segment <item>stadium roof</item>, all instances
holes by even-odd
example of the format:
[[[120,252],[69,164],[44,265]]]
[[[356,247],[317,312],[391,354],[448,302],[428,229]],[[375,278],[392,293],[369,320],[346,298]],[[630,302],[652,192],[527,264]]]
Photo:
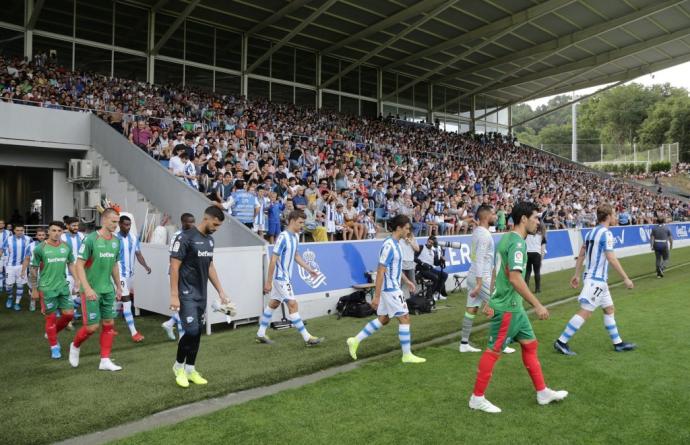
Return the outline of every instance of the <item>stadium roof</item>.
[[[498,103],[509,104],[611,82],[627,80],[690,60],[690,1],[632,0],[420,0],[155,0],[131,0],[129,2],[232,29],[274,41],[270,53],[287,44],[316,50],[322,54],[346,59],[352,62],[350,69],[365,64],[408,75],[413,79],[399,87],[400,92],[424,81],[457,88],[462,92],[459,101],[478,93],[495,98]],[[324,87],[338,79],[336,75],[321,80]],[[249,72],[266,58],[258,60],[248,67]],[[385,100],[396,95],[396,91],[383,96]],[[437,110],[445,104],[435,104]]]

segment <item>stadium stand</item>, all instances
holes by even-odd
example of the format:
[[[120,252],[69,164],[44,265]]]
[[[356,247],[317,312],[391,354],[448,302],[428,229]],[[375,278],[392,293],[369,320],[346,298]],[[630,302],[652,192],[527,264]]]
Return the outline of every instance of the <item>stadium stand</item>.
[[[635,224],[652,224],[660,214],[679,221],[688,218],[687,204],[594,171],[521,144],[511,138],[494,133],[476,135],[445,132],[432,125],[405,122],[389,117],[368,118],[309,108],[220,95],[189,88],[156,85],[63,69],[41,54],[29,64],[20,58],[0,59],[0,86],[4,102],[94,113],[151,156],[166,164],[184,150],[194,168],[186,174],[190,184],[217,202],[231,197],[222,191],[224,174],[229,171],[233,181],[244,180],[252,191],[261,185],[285,202],[284,216],[293,206],[304,207],[315,202],[316,223],[328,227],[328,218],[334,218],[338,202],[355,224],[365,225],[365,211],[371,208],[379,223],[399,213],[412,216],[417,234],[447,234],[466,233],[471,229],[474,210],[482,203],[490,203],[509,214],[512,203],[522,199],[538,202],[544,210],[543,219],[550,228],[593,227],[597,203],[608,202],[630,213]],[[354,198],[353,210],[347,208],[347,198]]]

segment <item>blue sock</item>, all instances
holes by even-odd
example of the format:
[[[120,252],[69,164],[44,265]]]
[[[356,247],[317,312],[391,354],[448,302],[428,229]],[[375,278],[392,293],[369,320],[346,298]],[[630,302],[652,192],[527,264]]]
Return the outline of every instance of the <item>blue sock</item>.
[[[411,353],[411,341],[410,324],[399,324],[399,339],[401,346],[403,354],[407,354]]]
[[[132,305],[132,301],[122,302],[123,308],[123,315],[132,336],[136,334],[137,332],[136,328],[135,328],[133,315],[131,309]]]
[[[619,335],[614,315],[613,314],[609,315],[604,313],[604,324],[607,331],[613,344],[615,345],[623,341]]]
[[[585,323],[585,319],[580,316],[581,315],[575,314],[570,320],[567,324],[565,329],[561,335],[558,340],[562,343],[567,343],[571,338],[581,327]]]
[[[273,311],[268,305],[264,310],[260,319],[260,324],[259,329],[257,333],[257,336],[261,337],[265,336],[266,332],[271,320]]]
[[[311,336],[307,330],[298,312],[294,313],[289,315],[288,317],[291,321],[293,325],[298,331],[302,336],[305,341],[309,340]]]
[[[382,327],[382,323],[377,318],[372,320],[358,333],[356,337],[359,342],[372,335]]]

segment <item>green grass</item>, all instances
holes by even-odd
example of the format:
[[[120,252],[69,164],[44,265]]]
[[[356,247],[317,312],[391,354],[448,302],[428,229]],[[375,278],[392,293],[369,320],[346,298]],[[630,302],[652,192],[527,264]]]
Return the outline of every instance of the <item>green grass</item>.
[[[688,373],[690,351],[685,341],[690,335],[690,301],[687,290],[690,280],[686,270],[671,270],[663,281],[650,278],[638,281],[634,292],[613,288],[617,309],[617,322],[623,338],[638,343],[639,350],[628,353],[614,353],[599,312],[586,323],[570,344],[580,355],[567,357],[556,354],[550,346],[578,305],[574,302],[553,309],[551,321],[534,321],[535,330],[542,343],[540,355],[547,382],[553,388],[570,390],[570,395],[564,402],[544,407],[536,405],[535,395],[518,353],[502,357],[496,367],[486,396],[505,411],[500,416],[470,411],[466,403],[472,389],[480,354],[459,354],[456,344],[427,348],[416,353],[429,359],[427,363],[413,366],[400,364],[398,357],[374,361],[358,369],[297,389],[287,391],[167,427],[137,435],[116,444],[166,444],[193,440],[197,443],[225,443],[230,436],[235,443],[260,444],[279,440],[285,443],[318,444],[344,443],[367,444],[535,443],[540,444],[646,444],[651,443],[680,444],[689,442],[688,415],[690,408]],[[474,336],[478,344],[485,344],[485,331]],[[364,342],[361,349],[366,350],[370,345]]]
[[[174,385],[170,367],[174,359],[176,344],[167,340],[160,326],[163,317],[147,316],[136,319],[138,328],[146,337],[144,344],[132,344],[124,324],[120,319],[113,354],[114,360],[125,367],[120,373],[98,372],[98,337],[92,337],[82,348],[82,358],[79,369],[71,369],[66,360],[52,361],[43,334],[42,317],[37,313],[7,311],[0,308],[0,342],[4,364],[0,369],[0,379],[6,383],[0,395],[0,428],[3,443],[46,443],[107,428],[176,406],[245,389],[274,383],[348,362],[349,358],[343,346],[345,339],[358,331],[367,320],[346,318],[339,320],[332,316],[310,320],[308,327],[313,333],[328,337],[320,348],[305,349],[300,338],[294,330],[276,332],[271,335],[279,344],[269,349],[253,343],[256,326],[247,326],[234,331],[225,331],[203,338],[197,366],[211,382],[208,386],[182,390]],[[413,318],[413,338],[416,343],[458,331],[464,308],[465,296],[451,296],[446,309]],[[541,298],[545,303],[575,294],[567,285],[571,270],[547,275],[543,279]],[[385,329],[361,347],[360,358],[399,349],[396,329]],[[653,272],[653,256],[644,255],[621,260],[630,276]],[[690,261],[690,248],[674,250],[672,260],[677,264]],[[423,386],[431,389],[446,371],[439,368]],[[72,337],[72,333],[64,332],[59,337],[65,353]],[[466,381],[470,378],[467,370],[453,369],[452,373]],[[450,352],[442,348],[427,351],[435,363],[435,355]],[[370,397],[372,387],[355,389]],[[306,411],[319,416],[323,413],[317,408]],[[543,324],[560,330],[561,323]],[[400,390],[410,390],[412,385],[406,382]],[[626,326],[623,321],[620,328],[625,335]],[[456,398],[456,389],[447,394]],[[659,311],[666,307],[665,303],[659,303]],[[368,422],[361,412],[362,424]],[[602,417],[592,422],[604,422]],[[365,427],[376,429],[376,424]]]

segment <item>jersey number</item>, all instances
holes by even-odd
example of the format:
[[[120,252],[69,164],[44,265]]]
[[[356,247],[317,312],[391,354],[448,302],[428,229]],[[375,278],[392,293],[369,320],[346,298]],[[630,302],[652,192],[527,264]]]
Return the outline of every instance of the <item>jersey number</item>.
[[[603,291],[603,288],[597,287],[596,287],[593,293],[594,298],[600,297]]]

